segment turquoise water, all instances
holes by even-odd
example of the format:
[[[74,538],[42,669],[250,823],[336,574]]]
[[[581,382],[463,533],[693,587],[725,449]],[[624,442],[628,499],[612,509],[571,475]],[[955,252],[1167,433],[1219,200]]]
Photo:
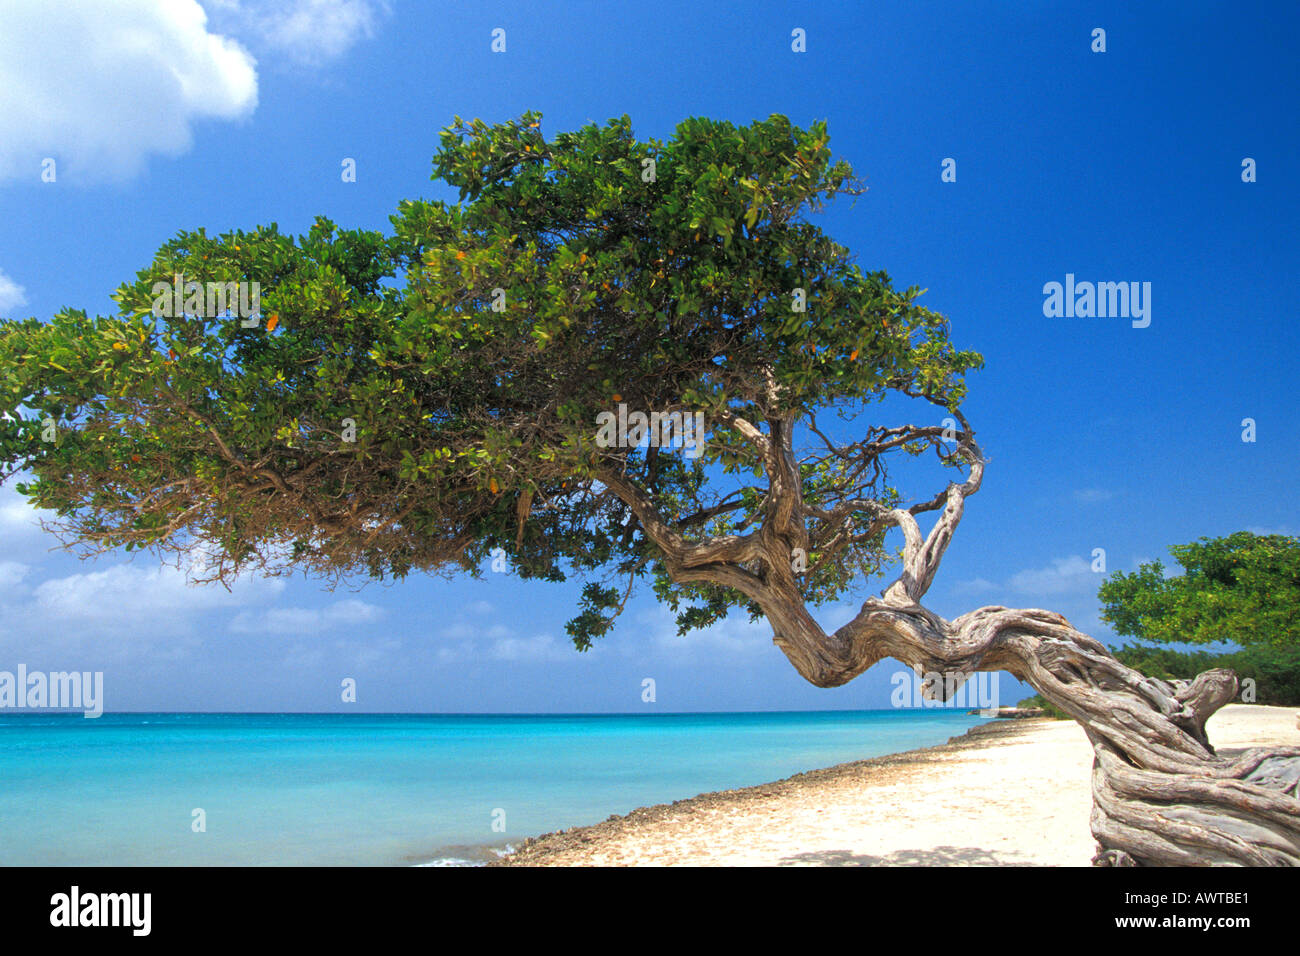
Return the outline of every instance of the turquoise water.
[[[769,782],[798,772],[943,742],[982,720],[953,710],[567,716],[143,714],[0,716],[0,865],[396,865],[483,860],[496,848],[542,832],[596,822],[644,805],[691,797],[699,793]],[[206,832],[193,832],[195,808],[205,811]]]

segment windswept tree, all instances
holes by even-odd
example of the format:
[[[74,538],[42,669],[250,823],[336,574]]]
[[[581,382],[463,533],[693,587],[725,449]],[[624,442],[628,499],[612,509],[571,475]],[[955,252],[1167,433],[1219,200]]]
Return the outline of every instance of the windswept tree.
[[[824,124],[800,130],[778,115],[744,128],[703,119],[685,120],[668,142],[636,140],[626,118],[545,139],[536,113],[496,126],[458,121],[443,134],[433,174],[460,191],[458,202],[403,202],[391,234],[341,229],[323,219],[299,239],[271,227],[213,237],[202,231],[179,233],[116,297],[120,314],[96,318],[79,311],[0,324],[0,459],[34,505],[52,511],[71,545],[90,550],[143,548],[184,559],[197,578],[224,580],[248,570],[384,577],[478,569],[495,555],[523,577],[586,581],[569,633],[580,650],[606,633],[638,583],[675,610],[682,631],[710,626],[735,609],[768,619],[777,646],[813,685],[840,686],[885,657],[955,678],[930,687],[941,696],[981,669],[1008,671],[1083,725],[1095,749],[1093,828],[1104,864],[1293,864],[1300,861],[1300,749],[1217,754],[1205,736],[1205,720],[1236,694],[1236,678],[1223,669],[1174,683],[1144,678],[1052,611],[985,606],[949,622],[921,605],[969,499],[984,481],[985,459],[961,407],[965,375],[982,360],[950,343],[948,322],[880,272],[865,273],[806,214],[857,188],[848,164],[832,160]],[[900,559],[901,573],[842,627],[828,634],[813,613]],[[953,476],[918,497],[895,488],[901,462],[920,455]],[[259,283],[260,312],[247,316],[229,307],[238,283]],[[909,421],[855,426],[870,407],[915,409]],[[901,556],[886,541],[893,528],[902,533]]]

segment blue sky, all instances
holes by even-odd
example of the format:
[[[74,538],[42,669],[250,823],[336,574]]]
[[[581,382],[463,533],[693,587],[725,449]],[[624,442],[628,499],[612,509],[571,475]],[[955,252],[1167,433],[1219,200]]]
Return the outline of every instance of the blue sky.
[[[57,7],[0,0],[0,316],[49,316],[65,305],[111,313],[110,294],[178,230],[205,227],[212,233],[271,222],[297,234],[322,214],[347,227],[384,228],[401,198],[454,198],[428,175],[439,131],[456,116],[497,121],[537,108],[547,134],[628,113],[639,136],[667,138],[678,121],[697,114],[746,123],[779,111],[801,125],[827,119],[834,149],[870,186],[856,204],[839,203],[817,221],[867,267],[928,289],[925,304],[951,317],[955,342],[985,354],[965,408],[990,459],[983,490],[973,498],[926,603],[949,617],[983,604],[1048,607],[1100,638],[1092,549],[1104,547],[1109,571],[1162,556],[1167,545],[1244,529],[1300,532],[1294,511],[1297,263],[1297,75],[1295,6],[1281,3],[475,3],[272,0],[69,2]],[[579,584],[548,585],[487,573],[481,581],[426,579],[329,593],[310,580],[245,580],[231,591],[186,588],[179,573],[115,553],[85,563],[55,552],[11,487],[0,489],[0,670],[104,670],[108,710],[639,711],[887,707],[893,661],[832,692],[807,686],[770,642],[770,628],[741,619],[680,639],[668,614],[643,595],[595,651],[579,656],[564,639]],[[1076,280],[1151,282],[1151,325],[1138,329],[1125,318],[1046,318],[1043,285]],[[358,704],[340,702],[342,678],[358,680]],[[848,604],[821,615],[833,627],[853,613]],[[956,159],[957,182],[941,182],[941,160]],[[806,30],[807,53],[791,51],[792,29]],[[490,52],[495,27],[506,29],[506,53]],[[340,163],[356,159],[356,183],[341,182]],[[1242,419],[1257,421],[1257,441],[1242,442]],[[1245,157],[1257,161],[1257,182],[1241,181]],[[656,703],[640,699],[645,677],[656,680]],[[1106,29],[1106,52],[1091,52],[1096,27]],[[44,158],[55,159],[56,181],[41,181]],[[1004,677],[1004,703],[1024,695]],[[888,582],[863,582],[863,599]]]

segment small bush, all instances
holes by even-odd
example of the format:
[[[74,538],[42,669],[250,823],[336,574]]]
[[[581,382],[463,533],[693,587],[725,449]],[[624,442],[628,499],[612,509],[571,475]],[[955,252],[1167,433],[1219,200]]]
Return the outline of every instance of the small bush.
[[[1046,716],[1056,719],[1071,719],[1068,715],[1061,711],[1040,695],[1033,696],[1022,700],[1015,706],[1022,708],[1038,708],[1043,710]]]

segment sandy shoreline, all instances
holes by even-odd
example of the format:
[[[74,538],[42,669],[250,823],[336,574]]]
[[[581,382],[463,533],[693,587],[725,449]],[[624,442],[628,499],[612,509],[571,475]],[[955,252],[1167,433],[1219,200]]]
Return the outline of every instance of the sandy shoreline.
[[[531,838],[494,865],[566,866],[571,865],[977,865],[1086,866],[1096,850],[1089,828],[1091,749],[1080,727],[1070,720],[992,720],[944,745],[840,765],[749,788],[717,792],[637,810],[594,825]],[[1218,750],[1280,744],[1300,745],[1299,709],[1232,704],[1213,716],[1206,728]]]

